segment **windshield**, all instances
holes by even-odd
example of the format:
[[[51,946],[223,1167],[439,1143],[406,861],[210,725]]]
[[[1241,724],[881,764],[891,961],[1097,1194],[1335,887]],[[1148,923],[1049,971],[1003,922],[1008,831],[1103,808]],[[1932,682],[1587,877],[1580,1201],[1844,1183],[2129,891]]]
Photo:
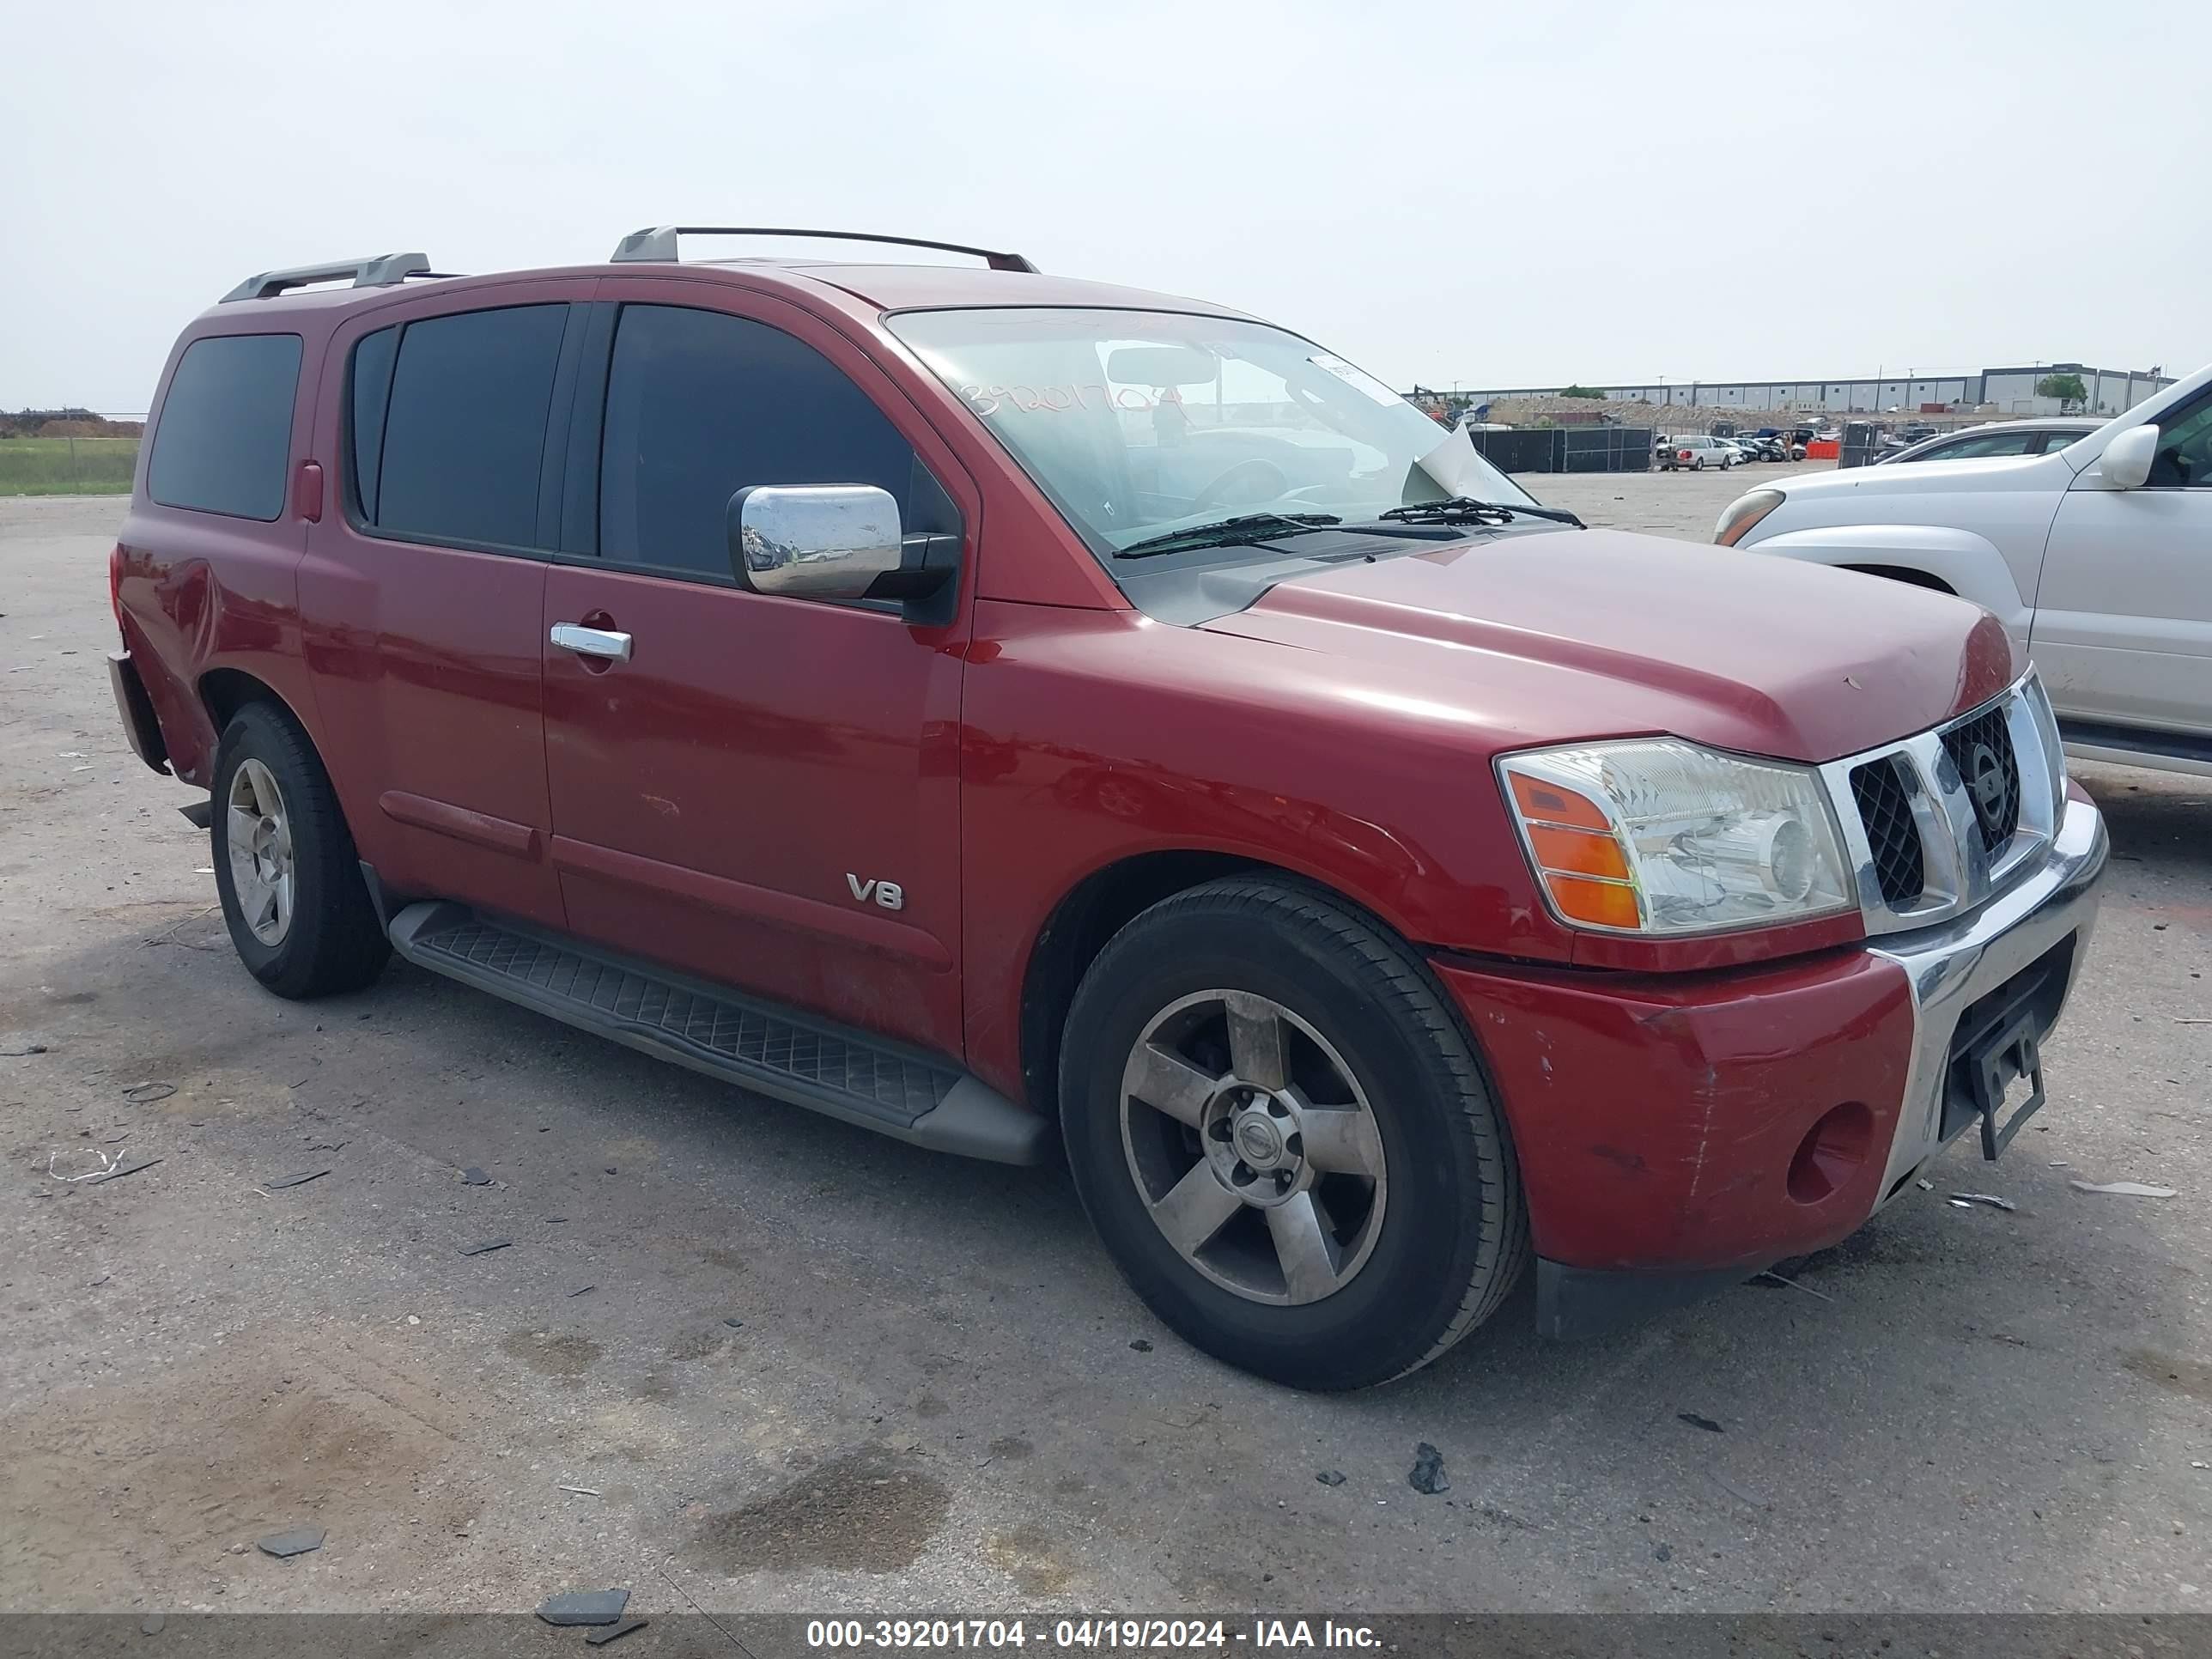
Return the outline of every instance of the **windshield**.
[[[1449,433],[1372,377],[1300,337],[1258,323],[1170,313],[1064,308],[1001,308],[907,313],[887,323],[977,415],[1091,547],[1103,556],[1173,532],[1255,513],[1333,515],[1349,523],[1375,520],[1393,507],[1462,497],[1516,506],[1533,499],[1485,460],[1464,433]]]

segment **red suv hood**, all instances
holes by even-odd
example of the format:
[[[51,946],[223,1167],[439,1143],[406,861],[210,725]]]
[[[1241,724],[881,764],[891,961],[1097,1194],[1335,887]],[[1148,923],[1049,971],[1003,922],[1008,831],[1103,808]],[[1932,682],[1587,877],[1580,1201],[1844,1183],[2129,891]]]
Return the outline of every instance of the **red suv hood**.
[[[1314,652],[1360,665],[1353,695],[1401,699],[1488,731],[1497,750],[1597,736],[1665,732],[1736,750],[1804,761],[1830,761],[1928,728],[1997,694],[2020,671],[2002,625],[1976,605],[1928,590],[1809,564],[1654,537],[1594,530],[1515,534],[1336,568],[1279,584],[1248,610],[1206,623],[1212,630]]]

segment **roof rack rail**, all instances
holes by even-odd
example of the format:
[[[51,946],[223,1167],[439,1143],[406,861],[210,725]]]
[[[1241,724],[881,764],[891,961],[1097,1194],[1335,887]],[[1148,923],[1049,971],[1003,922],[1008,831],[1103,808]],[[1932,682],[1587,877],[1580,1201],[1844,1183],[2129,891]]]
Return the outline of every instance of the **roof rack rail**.
[[[223,296],[222,303],[274,296],[301,286],[350,277],[355,287],[377,287],[399,284],[410,276],[434,276],[426,254],[408,252],[336,261],[323,264],[270,270],[250,276]]]
[[[664,226],[641,229],[623,237],[611,257],[611,262],[676,262],[679,258],[678,242],[679,236],[706,234],[808,238],[859,241],[938,250],[981,258],[992,270],[1036,274],[1037,268],[1026,258],[1019,254],[935,240],[845,231],[722,226]]]

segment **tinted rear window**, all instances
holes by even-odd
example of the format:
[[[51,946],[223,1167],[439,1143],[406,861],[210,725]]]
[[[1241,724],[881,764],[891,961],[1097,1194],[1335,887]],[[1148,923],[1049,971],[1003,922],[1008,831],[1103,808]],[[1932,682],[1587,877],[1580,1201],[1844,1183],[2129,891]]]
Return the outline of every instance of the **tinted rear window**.
[[[283,507],[292,420],[301,355],[301,339],[292,333],[203,337],[188,347],[174,373],[161,409],[148,470],[148,495],[159,504],[267,521],[276,520]]]
[[[399,330],[389,326],[365,337],[353,348],[349,397],[355,500],[362,516],[372,523],[376,520],[376,483],[380,472],[385,416]]]
[[[364,509],[373,501],[375,526],[401,535],[440,542],[522,547],[535,545],[540,474],[552,388],[568,313],[567,305],[555,304],[463,313],[410,323],[399,340],[375,478],[362,480]]]

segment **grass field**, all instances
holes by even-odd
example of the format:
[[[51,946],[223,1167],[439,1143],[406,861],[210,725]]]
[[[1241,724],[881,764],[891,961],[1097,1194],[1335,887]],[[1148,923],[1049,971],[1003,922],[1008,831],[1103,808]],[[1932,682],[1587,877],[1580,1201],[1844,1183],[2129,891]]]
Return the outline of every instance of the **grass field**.
[[[31,495],[129,493],[141,441],[136,436],[109,438],[0,438],[0,495]]]

